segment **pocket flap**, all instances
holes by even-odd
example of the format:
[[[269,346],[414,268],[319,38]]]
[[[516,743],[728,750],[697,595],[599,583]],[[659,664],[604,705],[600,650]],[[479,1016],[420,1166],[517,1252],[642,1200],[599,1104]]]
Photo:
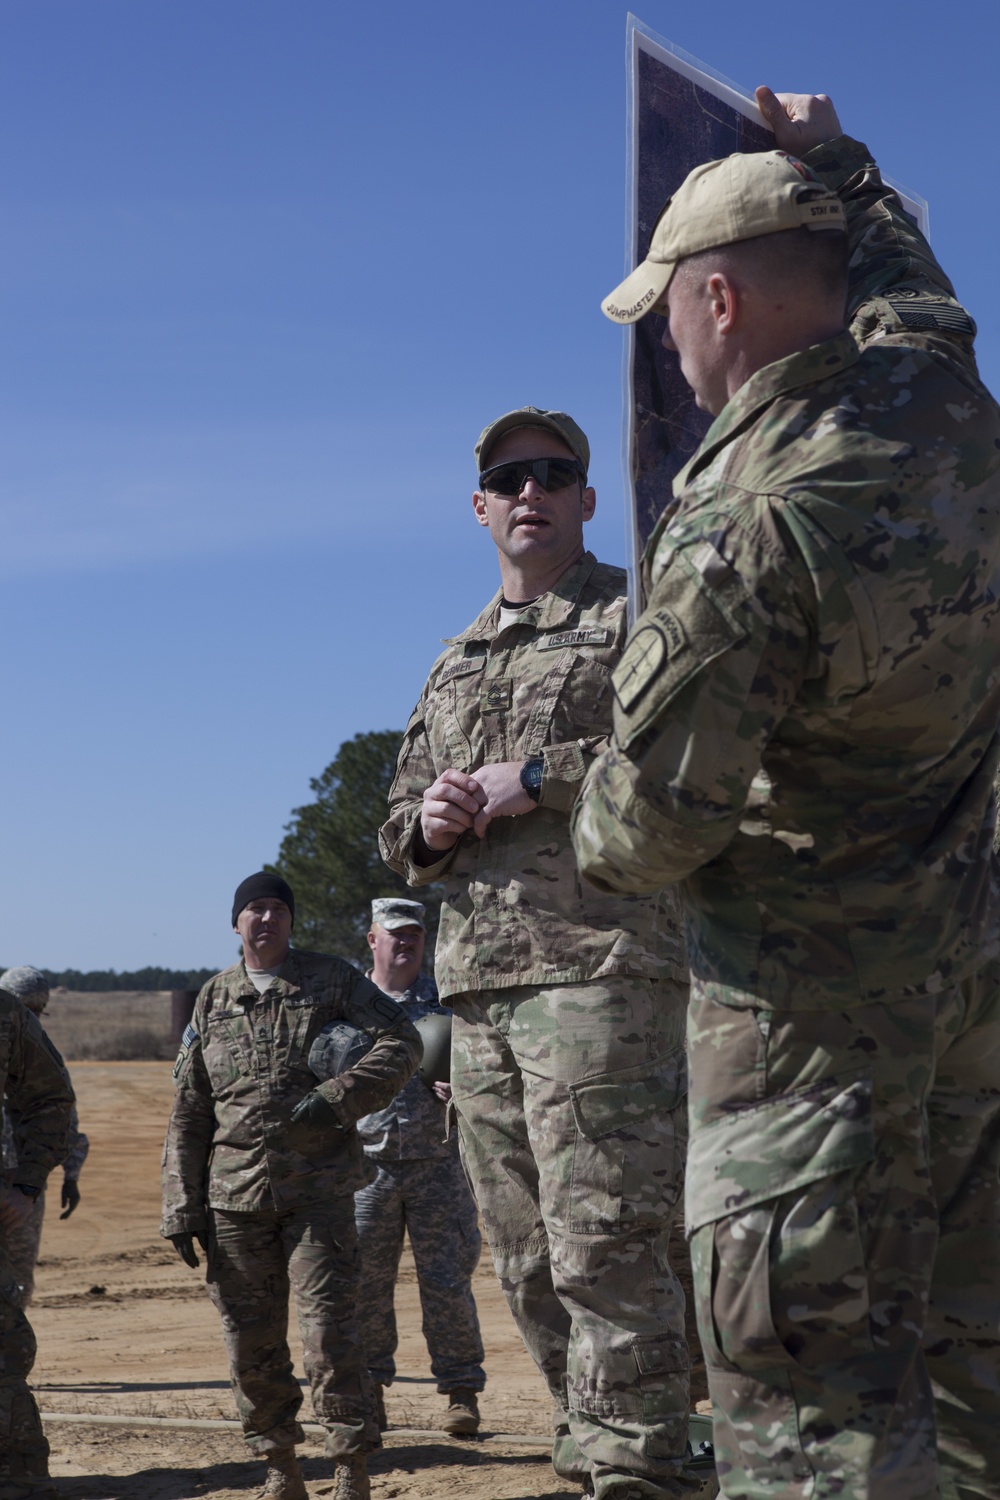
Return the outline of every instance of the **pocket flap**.
[[[858,1168],[873,1159],[872,1084],[868,1077],[849,1081],[833,1080],[735,1111],[690,1135],[685,1194],[686,1226],[688,1235],[707,1223],[732,1215],[835,1173]]]
[[[633,1350],[639,1375],[650,1375],[680,1373],[686,1373],[690,1367],[690,1360],[686,1347],[682,1348],[675,1342],[651,1336],[639,1336],[633,1340]]]
[[[676,1108],[687,1093],[686,1055],[681,1048],[651,1062],[645,1062],[630,1068],[595,1076],[569,1086],[576,1126],[587,1139],[595,1140],[631,1125],[641,1123],[658,1113],[666,1113]]]

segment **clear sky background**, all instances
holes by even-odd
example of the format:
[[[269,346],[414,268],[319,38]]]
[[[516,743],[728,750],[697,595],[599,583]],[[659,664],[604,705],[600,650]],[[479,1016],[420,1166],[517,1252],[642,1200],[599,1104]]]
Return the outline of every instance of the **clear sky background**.
[[[599,510],[589,541],[606,560],[625,561],[620,449],[622,336],[597,309],[623,271],[625,6],[606,0],[388,0],[377,7],[307,0],[0,0],[0,440],[3,828],[0,957],[52,967],[223,966],[234,953],[227,912],[237,880],[276,855],[284,823],[347,736],[404,724],[441,639],[465,626],[496,588],[495,554],[471,516],[472,443],[487,419],[522,403],[568,409],[591,436]],[[841,0],[837,6],[650,0],[636,10],[645,23],[742,85],[829,92],[848,132],[868,141],[885,170],[930,199],[932,244],[978,323],[981,367],[1000,389],[997,0]]]

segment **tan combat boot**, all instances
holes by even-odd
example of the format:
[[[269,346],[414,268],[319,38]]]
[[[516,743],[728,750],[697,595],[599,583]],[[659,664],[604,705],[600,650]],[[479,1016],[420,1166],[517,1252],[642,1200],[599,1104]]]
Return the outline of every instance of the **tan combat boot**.
[[[380,1432],[386,1432],[388,1425],[384,1396],[384,1386],[376,1382],[373,1387],[376,1410],[376,1418],[378,1426]]]
[[[267,1456],[268,1465],[264,1488],[260,1494],[259,1500],[308,1500],[307,1492],[294,1448],[271,1451]]]
[[[442,1421],[443,1430],[452,1435],[471,1435],[478,1431],[480,1424],[480,1417],[476,1392],[468,1388],[458,1388],[449,1392],[449,1406]]]
[[[334,1484],[331,1500],[370,1500],[370,1487],[364,1454],[354,1454],[337,1460],[335,1465]]]

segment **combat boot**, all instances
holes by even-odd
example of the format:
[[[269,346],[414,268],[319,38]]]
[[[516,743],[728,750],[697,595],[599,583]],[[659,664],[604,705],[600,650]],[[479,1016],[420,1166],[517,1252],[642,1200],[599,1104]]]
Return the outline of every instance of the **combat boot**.
[[[259,1500],[308,1500],[307,1492],[294,1448],[271,1451],[267,1456],[268,1464],[264,1487],[259,1496]]]
[[[384,1396],[384,1386],[376,1382],[373,1387],[376,1410],[376,1416],[379,1432],[386,1432],[388,1425]]]
[[[452,1435],[471,1435],[478,1431],[480,1424],[480,1417],[476,1392],[469,1388],[458,1388],[449,1392],[449,1406],[442,1421],[443,1430]]]
[[[334,1484],[331,1500],[370,1500],[370,1486],[364,1454],[354,1454],[337,1460],[334,1475]]]

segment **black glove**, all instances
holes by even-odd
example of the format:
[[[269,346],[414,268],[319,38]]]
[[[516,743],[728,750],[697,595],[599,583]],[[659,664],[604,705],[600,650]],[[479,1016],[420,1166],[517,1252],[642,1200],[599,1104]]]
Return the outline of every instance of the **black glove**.
[[[204,1232],[185,1232],[172,1235],[169,1237],[177,1252],[186,1265],[194,1269],[198,1267],[200,1263],[194,1248],[194,1240],[196,1239],[204,1252],[207,1252],[207,1238]]]
[[[311,1129],[328,1133],[333,1131],[340,1132],[343,1128],[335,1109],[318,1090],[313,1090],[304,1096],[292,1111],[291,1122],[295,1125],[305,1125]]]
[[[61,1220],[67,1219],[73,1212],[79,1204],[81,1196],[78,1184],[75,1180],[64,1177],[61,1192],[61,1206],[64,1210],[59,1216]]]

